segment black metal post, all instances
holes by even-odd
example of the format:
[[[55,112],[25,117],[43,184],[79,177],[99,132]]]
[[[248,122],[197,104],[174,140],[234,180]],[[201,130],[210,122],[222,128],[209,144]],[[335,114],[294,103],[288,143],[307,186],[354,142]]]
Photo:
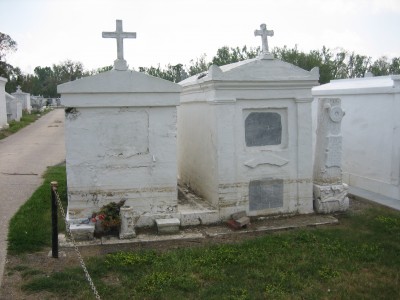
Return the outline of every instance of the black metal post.
[[[52,257],[54,258],[58,258],[58,219],[56,191],[57,191],[58,184],[56,181],[52,181],[54,182],[51,182],[51,199],[52,205],[51,203],[52,211]]]

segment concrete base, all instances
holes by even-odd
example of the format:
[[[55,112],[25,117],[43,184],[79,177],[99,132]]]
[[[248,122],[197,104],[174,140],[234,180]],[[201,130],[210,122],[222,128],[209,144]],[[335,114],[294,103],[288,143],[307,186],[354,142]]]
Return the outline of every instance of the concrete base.
[[[173,219],[159,219],[155,220],[157,228],[159,234],[175,234],[179,232],[180,220],[176,218],[171,218]]]
[[[321,213],[325,214],[342,211],[346,211],[349,207],[349,200],[347,196],[348,188],[347,184],[329,185],[322,185],[314,184],[313,188],[314,198],[314,208],[317,213]]]

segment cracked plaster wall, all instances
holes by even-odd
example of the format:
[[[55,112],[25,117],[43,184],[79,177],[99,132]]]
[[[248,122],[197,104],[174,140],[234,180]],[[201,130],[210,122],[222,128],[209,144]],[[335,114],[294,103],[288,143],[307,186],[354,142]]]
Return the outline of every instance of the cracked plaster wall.
[[[177,175],[176,158],[176,106],[170,107],[125,107],[79,108],[67,110],[66,119],[67,174],[70,217],[77,218],[86,217],[103,205],[112,201],[127,200],[125,204],[134,206],[138,213],[149,212],[153,213],[172,212],[176,211],[177,201],[176,179]]]

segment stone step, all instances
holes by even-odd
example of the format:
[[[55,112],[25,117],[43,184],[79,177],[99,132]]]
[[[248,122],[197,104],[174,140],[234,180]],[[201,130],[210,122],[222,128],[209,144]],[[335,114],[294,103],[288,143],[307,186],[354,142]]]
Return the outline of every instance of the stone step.
[[[179,232],[180,222],[180,220],[176,218],[172,218],[168,219],[157,219],[155,220],[157,228],[159,234],[175,234]]]

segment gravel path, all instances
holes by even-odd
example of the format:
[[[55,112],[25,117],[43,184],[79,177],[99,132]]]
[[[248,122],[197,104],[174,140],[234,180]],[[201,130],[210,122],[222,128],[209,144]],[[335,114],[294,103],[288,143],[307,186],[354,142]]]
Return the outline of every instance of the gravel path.
[[[0,141],[0,287],[2,281],[6,257],[8,225],[11,218],[21,206],[43,182],[42,176],[48,166],[55,165],[65,160],[64,127],[64,109],[55,109],[27,127],[12,135]]]

